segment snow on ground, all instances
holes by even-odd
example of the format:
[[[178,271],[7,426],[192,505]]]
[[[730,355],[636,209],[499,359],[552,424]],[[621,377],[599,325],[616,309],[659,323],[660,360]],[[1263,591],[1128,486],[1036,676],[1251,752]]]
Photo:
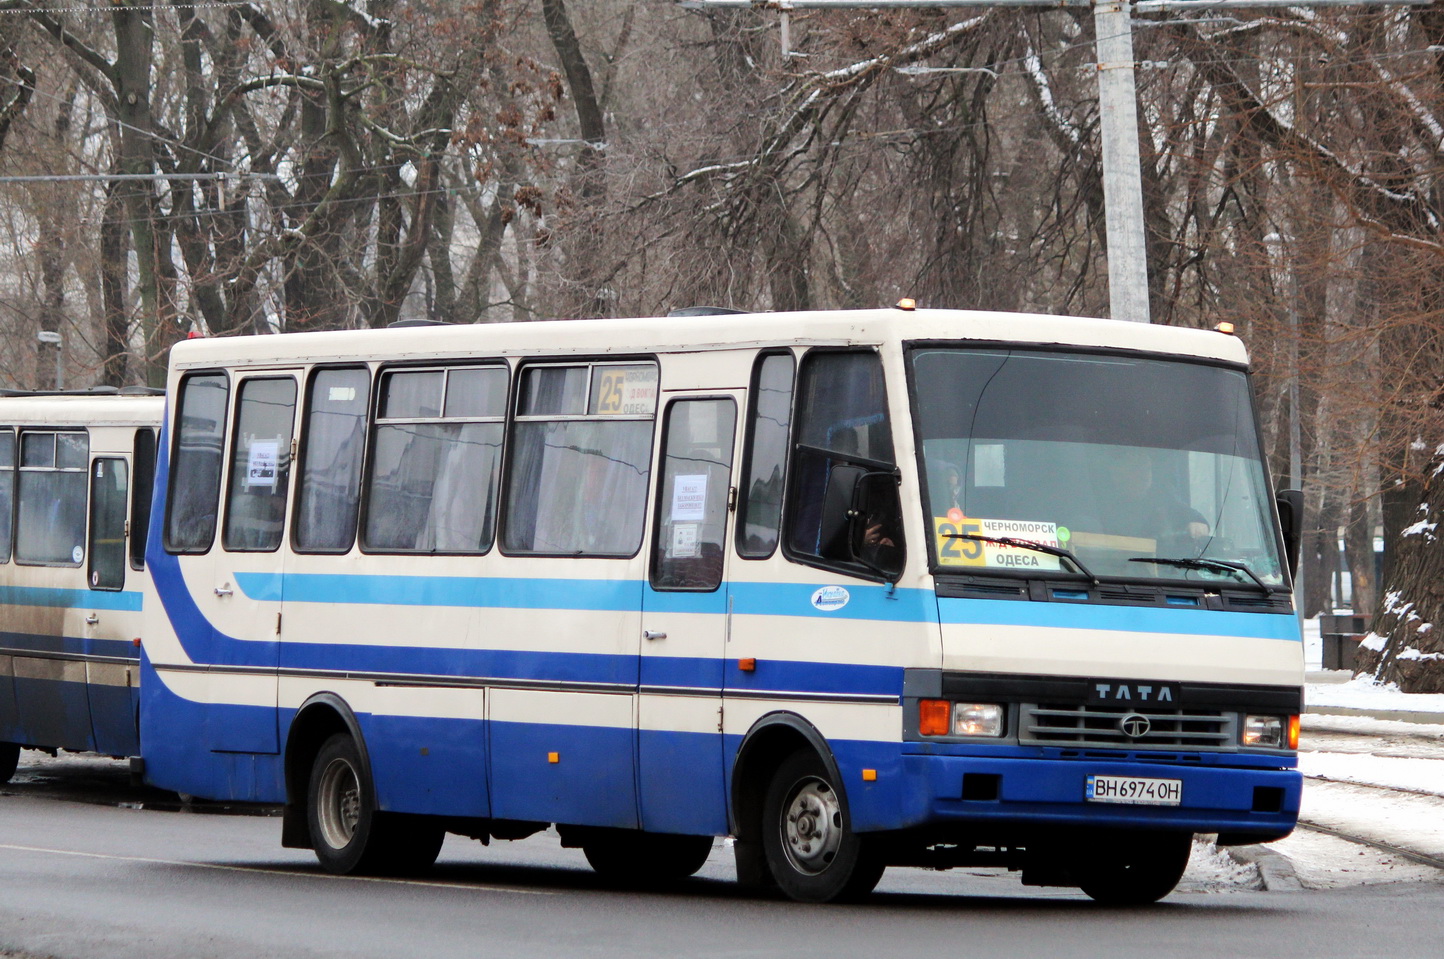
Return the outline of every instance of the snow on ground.
[[[1321,889],[1403,882],[1432,882],[1440,880],[1440,871],[1366,846],[1305,829],[1299,829],[1285,839],[1269,845],[1266,849],[1287,858],[1301,884],[1308,889]]]

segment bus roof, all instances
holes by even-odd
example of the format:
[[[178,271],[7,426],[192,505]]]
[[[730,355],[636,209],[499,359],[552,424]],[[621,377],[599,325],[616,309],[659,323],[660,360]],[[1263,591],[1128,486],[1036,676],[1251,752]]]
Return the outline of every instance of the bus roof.
[[[162,395],[78,394],[0,395],[0,426],[158,426],[162,418],[165,400]]]
[[[1247,363],[1246,349],[1237,337],[1211,331],[1101,319],[1035,314],[935,309],[892,309],[581,320],[554,320],[529,323],[467,324],[193,339],[180,342],[172,349],[171,366],[178,369],[237,365],[258,366],[282,363],[360,360],[379,357],[420,360],[461,355],[592,355],[612,353],[661,353],[798,345],[873,345],[902,340],[998,342],[1130,350]]]

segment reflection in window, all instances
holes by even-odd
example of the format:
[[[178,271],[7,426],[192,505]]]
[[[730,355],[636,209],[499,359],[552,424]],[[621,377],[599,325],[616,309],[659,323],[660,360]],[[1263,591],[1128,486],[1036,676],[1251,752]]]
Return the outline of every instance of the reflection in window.
[[[144,568],[150,521],[157,452],[156,432],[149,428],[141,428],[135,432],[132,458],[134,477],[134,489],[131,501],[130,540],[130,566],[138,570]]]
[[[202,552],[210,548],[216,528],[229,382],[224,374],[191,375],[183,381],[175,421],[176,440],[171,462],[171,472],[166,523],[166,547],[173,551]]]
[[[738,507],[737,547],[739,555],[751,558],[765,558],[773,553],[779,541],[785,465],[789,435],[793,388],[793,363],[791,354],[763,355],[758,362],[751,391],[747,444],[747,475],[742,482]]]
[[[366,529],[362,544],[370,550],[478,553],[490,550],[494,537],[508,373],[503,365],[436,370],[387,372],[381,379],[381,410],[375,432],[368,486]]]
[[[18,479],[18,510],[16,536],[16,557],[19,562],[34,564],[79,566],[83,560],[86,519],[86,472],[88,457],[88,435],[82,432],[26,432],[21,434],[21,466]]]
[[[15,436],[12,430],[6,429],[0,432],[0,563],[9,562],[12,548],[12,519],[14,510],[15,458]]]
[[[370,374],[366,368],[321,369],[314,373],[309,388],[297,498],[295,548],[306,551],[347,551],[353,543],[357,527],[367,411],[370,393]]]
[[[876,353],[821,351],[806,355],[799,378],[799,438],[789,478],[790,493],[789,548],[796,557],[842,564],[853,560],[847,512],[853,486],[866,472],[893,469],[894,458],[881,363]],[[900,541],[901,530],[879,530],[877,535],[893,542]]]
[[[724,562],[724,543],[736,410],[730,399],[677,400],[668,411],[651,580],[655,589],[714,590],[721,584]]]
[[[292,376],[253,378],[243,381],[238,394],[235,435],[232,439],[230,480],[228,490],[224,545],[228,551],[271,551],[278,548],[282,540],[289,478],[296,392],[296,383]]]
[[[644,527],[652,432],[657,393],[657,370],[653,364],[598,364],[524,369],[514,439],[504,542],[507,551],[567,555],[632,556],[639,547]]]
[[[1248,574],[1221,564],[1243,564],[1266,584],[1282,586],[1284,574],[1272,522],[1272,509],[1244,371],[1205,364],[1134,356],[1021,350],[925,348],[911,353],[932,545],[938,567],[964,572],[1068,569],[1058,558],[963,538],[959,534],[1010,536],[1070,549],[1095,575],[1150,580],[1177,580],[1250,585]]]
[[[96,458],[91,471],[90,537],[88,581],[91,589],[118,590],[124,587],[126,561],[125,530],[127,514],[128,472],[125,460],[120,458]]]

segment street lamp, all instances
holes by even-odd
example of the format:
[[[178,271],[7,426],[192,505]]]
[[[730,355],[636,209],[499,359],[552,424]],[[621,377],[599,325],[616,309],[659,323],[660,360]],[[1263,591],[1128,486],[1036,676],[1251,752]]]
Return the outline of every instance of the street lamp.
[[[37,339],[40,343],[53,345],[56,349],[55,365],[54,388],[58,391],[63,389],[63,341],[62,336],[59,332],[42,330],[37,333]]]

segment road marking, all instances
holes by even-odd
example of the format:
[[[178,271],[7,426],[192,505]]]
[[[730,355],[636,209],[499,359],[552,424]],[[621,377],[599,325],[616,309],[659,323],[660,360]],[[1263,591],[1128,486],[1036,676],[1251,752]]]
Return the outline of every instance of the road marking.
[[[108,854],[13,844],[0,843],[0,849],[24,852],[41,853],[109,861],[195,868],[234,872],[302,878],[405,885],[421,887],[544,896],[557,895],[555,891],[469,883],[398,878],[336,875],[323,872],[294,871],[281,869]]]

